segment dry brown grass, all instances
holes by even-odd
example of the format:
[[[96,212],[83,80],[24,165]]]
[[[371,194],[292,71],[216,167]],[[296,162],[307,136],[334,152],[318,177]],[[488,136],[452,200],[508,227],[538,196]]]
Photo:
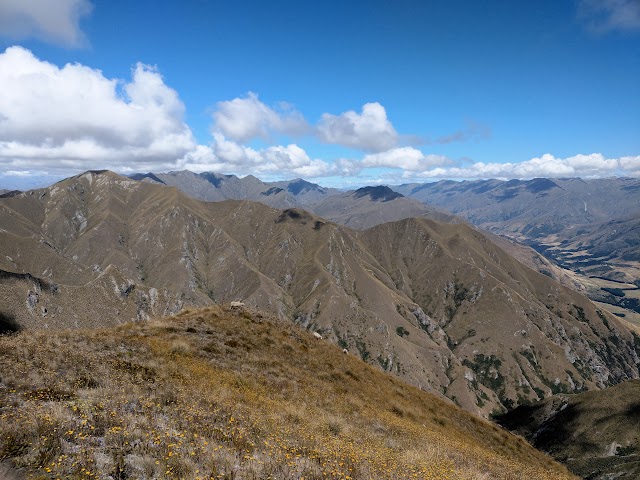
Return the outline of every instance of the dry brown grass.
[[[572,478],[565,469],[509,433],[379,371],[294,326],[255,312],[234,312],[219,306],[152,322],[102,330],[57,332],[31,331],[0,339],[0,461],[8,459],[37,479],[73,478],[304,479],[436,478],[441,479],[531,479]]]

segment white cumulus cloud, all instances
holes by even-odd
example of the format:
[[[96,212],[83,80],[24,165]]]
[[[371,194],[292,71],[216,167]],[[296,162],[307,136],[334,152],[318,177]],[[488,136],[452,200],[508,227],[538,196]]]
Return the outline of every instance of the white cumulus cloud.
[[[339,115],[324,114],[313,130],[298,111],[284,104],[276,109],[266,106],[253,93],[217,105],[211,145],[199,145],[184,120],[185,108],[176,91],[166,85],[157,69],[140,63],[135,66],[129,80],[107,78],[101,71],[79,64],[68,64],[61,67],[41,60],[22,47],[11,47],[0,53],[0,180],[73,174],[87,169],[106,168],[125,173],[188,168],[197,171],[209,170],[243,175],[249,173],[282,177],[334,177],[353,178],[373,172],[409,179],[434,178],[487,178],[576,177],[600,177],[616,175],[640,176],[640,156],[609,158],[599,153],[583,154],[562,158],[547,154],[521,162],[456,164],[445,156],[424,151],[411,146],[398,146],[399,136],[387,118],[385,108],[378,103],[365,103],[360,114],[350,110]],[[243,143],[258,136],[267,139],[274,133],[292,135],[312,132],[323,141],[368,151],[362,158],[317,159],[297,143],[254,148]],[[474,138],[489,130],[473,126],[438,142],[443,143]]]
[[[362,159],[361,164],[364,167],[378,167],[397,168],[410,171],[420,171],[438,165],[443,165],[449,161],[446,156],[431,154],[425,154],[421,151],[413,147],[399,147],[382,152],[367,155]]]
[[[547,177],[555,178],[562,177],[582,177],[586,178],[603,177],[618,175],[632,175],[640,173],[640,157],[607,158],[598,152],[586,155],[580,154],[565,158],[558,158],[550,154],[546,154],[526,161],[510,163],[489,163],[479,162],[464,167],[434,168],[423,171],[414,176],[420,178],[522,178]]]
[[[172,166],[196,146],[190,129],[183,121],[184,107],[176,92],[166,85],[156,69],[139,63],[133,70],[131,82],[123,82],[107,78],[101,72],[79,64],[68,64],[61,68],[37,58],[29,51],[20,47],[10,47],[0,55],[0,170],[80,170],[90,168],[109,168],[125,171]]]
[[[308,125],[303,116],[287,104],[283,104],[281,110],[277,111],[260,101],[255,93],[249,92],[247,96],[217,103],[217,108],[213,115],[214,119],[214,131],[220,132],[227,137],[240,142],[246,142],[255,138],[268,139],[272,133],[279,133],[293,135],[299,135],[305,133],[308,129]]]
[[[384,152],[397,147],[401,144],[406,145],[426,143],[446,144],[473,140],[478,141],[489,137],[492,131],[488,126],[469,120],[465,128],[431,141],[416,135],[399,135],[388,118],[385,107],[377,102],[370,102],[363,105],[360,113],[350,110],[339,114],[323,113],[317,124],[311,127],[302,114],[290,105],[283,102],[277,110],[263,103],[255,93],[249,92],[246,96],[218,102],[213,115],[213,133],[220,133],[238,143],[245,144],[257,137],[268,141],[275,133],[292,136],[313,135],[323,143],[343,146],[370,153]]]
[[[1,0],[0,5],[0,36],[8,37],[14,39],[21,39],[31,37],[67,46],[80,46],[86,41],[79,25],[80,19],[91,12],[92,6],[88,0]]]
[[[620,158],[619,162],[621,167],[631,176],[640,176],[640,155],[636,156],[627,156]]]
[[[349,111],[336,115],[327,113],[323,114],[317,126],[318,137],[325,143],[341,145],[367,151],[376,152],[385,151],[398,145],[399,136],[387,117],[386,110],[379,102],[364,104],[360,114],[354,111]]]
[[[220,133],[214,133],[214,143],[210,146],[200,146],[184,158],[184,163],[186,167],[194,171],[216,171],[230,173],[243,174],[247,173],[277,175],[282,177],[291,176],[298,176],[313,178],[329,175],[336,171],[336,165],[319,159],[311,159],[304,149],[295,144],[271,146],[263,149],[254,149],[226,138]]]

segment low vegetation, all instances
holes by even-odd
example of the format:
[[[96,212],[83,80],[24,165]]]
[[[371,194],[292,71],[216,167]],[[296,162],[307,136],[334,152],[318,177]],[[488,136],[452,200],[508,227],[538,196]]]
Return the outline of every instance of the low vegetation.
[[[640,380],[631,380],[602,390],[569,395],[556,395],[534,404],[519,407],[497,419],[499,423],[531,440],[534,445],[565,464],[580,477],[593,480],[618,479],[640,479],[640,440],[638,434],[640,427]]]
[[[315,340],[308,332],[256,312],[236,311],[216,306],[208,309],[184,312],[175,317],[109,329],[85,331],[27,331],[0,337],[0,467],[10,465],[15,474],[38,479],[87,478],[116,479],[134,478],[235,479],[368,479],[373,478],[470,479],[573,478],[564,468],[508,432],[383,373],[322,340]]]

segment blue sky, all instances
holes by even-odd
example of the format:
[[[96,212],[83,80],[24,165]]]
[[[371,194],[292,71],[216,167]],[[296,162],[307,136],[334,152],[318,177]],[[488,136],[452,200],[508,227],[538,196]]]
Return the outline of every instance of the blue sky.
[[[592,0],[523,2],[431,1],[261,2],[167,1],[3,0],[0,11],[0,188],[20,187],[93,168],[108,168],[120,171],[212,170],[271,179],[303,177],[331,186],[428,181],[443,178],[528,178],[538,176],[583,176],[640,175],[640,2],[636,0]]]

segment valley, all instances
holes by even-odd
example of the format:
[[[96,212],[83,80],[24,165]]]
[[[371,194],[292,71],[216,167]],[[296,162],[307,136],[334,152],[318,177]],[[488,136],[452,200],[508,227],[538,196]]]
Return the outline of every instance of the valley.
[[[528,439],[533,445],[567,465],[571,470],[582,478],[599,479],[615,478],[634,479],[640,475],[640,454],[638,441],[640,385],[639,381],[628,381],[602,391],[582,393],[577,395],[558,395],[532,405],[520,407],[499,418],[498,422]]]
[[[640,180],[631,178],[617,178],[586,180],[580,179],[537,179],[528,180],[486,180],[459,182],[443,181],[426,184],[409,184],[393,187],[398,192],[431,205],[447,209],[479,227],[528,245],[564,269],[593,301],[608,305],[609,310],[622,318],[637,324],[640,305],[634,299],[633,292],[628,298],[612,295],[602,281],[610,281],[631,284],[640,281],[640,227],[638,213],[640,209]]]

